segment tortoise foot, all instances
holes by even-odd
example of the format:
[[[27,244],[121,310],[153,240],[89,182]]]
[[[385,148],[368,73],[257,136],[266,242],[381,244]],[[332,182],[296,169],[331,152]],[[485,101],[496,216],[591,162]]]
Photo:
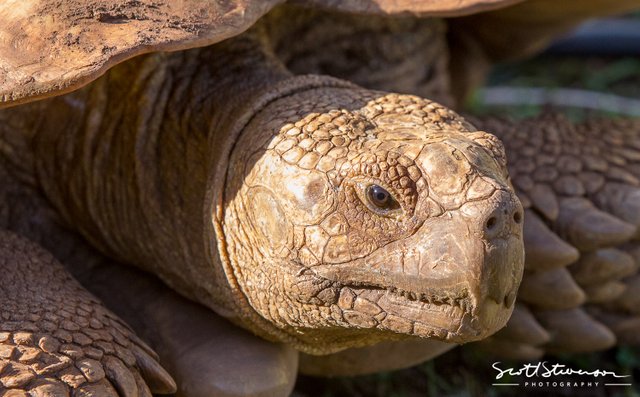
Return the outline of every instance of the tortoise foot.
[[[178,397],[236,397],[247,396],[282,397],[289,396],[293,389],[298,371],[298,352],[288,345],[268,342],[236,326],[207,308],[183,298],[151,276],[130,267],[110,263],[93,268],[90,283],[92,291],[102,298],[107,305],[129,322],[144,339],[148,341],[158,353],[165,366],[176,379]],[[111,292],[126,281],[127,289],[116,295]]]
[[[0,396],[95,396],[150,397],[152,393],[167,394],[175,391],[175,383],[160,365],[154,352],[138,338],[126,324],[107,309],[73,279],[51,255],[35,244],[12,233],[0,231],[0,371]]]

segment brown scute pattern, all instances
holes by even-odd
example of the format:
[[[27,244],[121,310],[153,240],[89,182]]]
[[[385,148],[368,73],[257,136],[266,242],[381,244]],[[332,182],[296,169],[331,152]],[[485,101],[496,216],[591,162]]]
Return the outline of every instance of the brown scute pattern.
[[[516,122],[495,118],[474,120],[475,124],[497,135],[504,143],[508,155],[510,175],[526,210],[525,223],[526,270],[519,294],[519,301],[532,315],[527,321],[534,321],[551,336],[547,342],[523,333],[510,332],[509,329],[522,329],[523,319],[515,315],[504,330],[481,344],[495,355],[509,348],[510,358],[533,359],[540,357],[545,351],[554,353],[594,351],[608,348],[615,343],[640,345],[640,311],[638,303],[640,256],[640,120],[594,118],[581,123],[572,123],[560,114],[548,112],[536,117]]]
[[[0,282],[0,396],[28,395],[33,396],[49,395],[56,396],[151,396],[151,392],[142,378],[141,373],[152,380],[160,379],[156,392],[171,392],[175,387],[172,380],[157,363],[158,356],[132,333],[131,329],[78,284],[51,255],[30,241],[9,232],[0,231],[0,268],[2,275]]]
[[[473,126],[449,109],[437,103],[411,95],[394,94],[376,95],[376,92],[363,91],[350,96],[359,97],[360,102],[366,105],[356,112],[344,109],[332,109],[324,113],[318,113],[325,105],[312,102],[299,104],[299,108],[292,108],[290,103],[286,102],[281,106],[275,105],[270,108],[270,125],[281,126],[276,136],[263,148],[274,151],[288,163],[309,170],[316,170],[326,174],[337,186],[348,175],[366,175],[388,181],[398,196],[406,200],[405,207],[412,210],[415,206],[415,193],[419,193],[428,188],[428,182],[414,162],[419,152],[408,150],[400,154],[397,149],[404,150],[409,146],[375,139],[380,129],[417,125],[429,126],[430,134],[437,140],[438,133],[451,131],[466,132],[476,131]],[[487,145],[492,150],[498,146],[500,153],[494,153],[498,159],[505,156],[501,145]],[[286,122],[298,115],[296,123]],[[345,103],[354,102],[354,99],[344,99]],[[398,140],[406,138],[399,135]]]
[[[114,65],[141,54],[153,51],[172,51],[207,46],[237,35],[249,28],[283,0],[240,0],[209,2],[190,0],[175,2],[164,0],[66,0],[61,2],[31,1],[0,3],[0,19],[4,22],[0,29],[0,79],[3,83],[0,89],[0,107],[31,101],[72,91],[96,79]],[[297,2],[314,6],[322,5],[343,12],[362,12],[381,15],[414,13],[424,16],[466,14],[509,5],[519,0],[474,0],[426,2],[404,1],[306,1],[302,0]]]
[[[270,120],[269,124],[281,128],[280,132],[285,133],[291,129],[291,125],[282,123],[295,118],[299,119],[292,125],[307,134],[319,131],[330,131],[336,129],[344,133],[351,133],[350,139],[364,135],[354,131],[370,129],[371,123],[366,119],[382,121],[378,116],[389,116],[389,121],[399,127],[407,123],[426,125],[433,131],[444,130],[476,131],[467,121],[451,110],[437,103],[413,95],[409,95],[362,90],[345,89],[341,92],[334,92],[331,98],[321,98],[327,95],[320,88],[310,92],[318,94],[318,98],[300,103],[294,108],[290,102],[283,102],[279,105],[270,106],[270,111],[274,113],[274,118]],[[362,115],[356,115],[348,109],[359,108]],[[404,120],[403,116],[416,118],[416,120]],[[342,104],[342,109],[336,109],[336,103]],[[291,136],[299,133],[291,132]]]
[[[248,1],[243,0],[208,3],[191,0],[172,2],[164,0],[66,0],[62,2],[27,1],[18,3],[10,2],[0,3],[0,19],[4,20],[0,32],[0,79],[3,83],[0,92],[0,107],[26,102],[71,91],[96,79],[114,65],[137,55],[151,51],[177,50],[209,45],[236,35],[245,30],[280,1],[274,0]]]

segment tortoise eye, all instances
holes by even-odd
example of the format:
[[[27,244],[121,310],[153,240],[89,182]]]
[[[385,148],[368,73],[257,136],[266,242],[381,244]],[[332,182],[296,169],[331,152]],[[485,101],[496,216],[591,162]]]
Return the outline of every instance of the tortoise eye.
[[[371,204],[378,208],[386,210],[393,209],[399,207],[399,205],[394,199],[388,191],[381,187],[377,185],[371,185],[367,187],[366,192],[367,197]]]

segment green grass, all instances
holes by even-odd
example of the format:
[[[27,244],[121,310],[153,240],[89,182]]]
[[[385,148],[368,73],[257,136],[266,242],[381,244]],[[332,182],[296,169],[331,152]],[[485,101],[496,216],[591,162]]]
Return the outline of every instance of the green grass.
[[[640,98],[640,59],[631,57],[613,58],[591,58],[548,56],[542,56],[530,61],[500,65],[495,68],[488,80],[487,86],[533,87],[550,89],[567,88],[580,89],[616,95],[629,98]],[[482,98],[477,93],[470,97],[465,106],[465,110],[471,113],[479,115],[509,115],[515,118],[524,118],[534,116],[542,110],[542,106],[513,104],[508,106],[490,106],[482,102]],[[613,116],[612,114],[579,108],[571,108],[567,107],[562,110],[571,120],[580,121],[590,114],[599,113],[604,115]]]

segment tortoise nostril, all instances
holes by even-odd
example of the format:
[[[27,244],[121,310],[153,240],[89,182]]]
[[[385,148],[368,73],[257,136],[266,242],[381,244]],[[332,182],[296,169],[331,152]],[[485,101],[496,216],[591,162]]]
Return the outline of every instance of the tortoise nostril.
[[[487,230],[492,230],[497,224],[497,219],[494,215],[487,220],[486,225]]]
[[[522,221],[522,213],[520,211],[516,211],[513,216],[513,218],[516,224],[520,224]]]

